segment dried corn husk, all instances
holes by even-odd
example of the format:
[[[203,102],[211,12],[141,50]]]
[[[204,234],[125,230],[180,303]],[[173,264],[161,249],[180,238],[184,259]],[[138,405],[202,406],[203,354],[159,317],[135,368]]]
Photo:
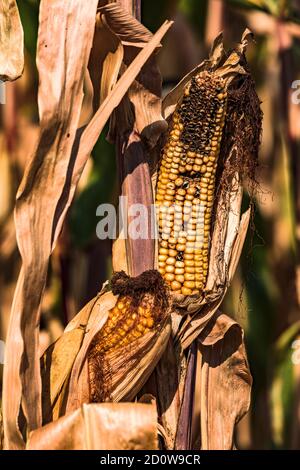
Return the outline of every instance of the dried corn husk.
[[[87,365],[88,359],[87,355],[93,339],[105,324],[109,312],[116,304],[119,296],[114,296],[112,292],[104,290],[84,307],[67,327],[62,337],[45,352],[42,361],[44,365],[42,377],[43,383],[43,411],[44,423],[54,420],[66,412],[74,411],[84,403],[90,401],[90,392],[89,377]],[[147,380],[158,362],[168,341],[171,329],[168,317],[169,312],[165,312],[165,316],[159,327],[136,340],[127,347],[120,348],[105,355],[105,359],[109,366],[109,377],[104,378],[106,389],[111,401],[126,401],[134,398]]]
[[[250,405],[252,379],[249,368],[243,340],[243,331],[237,323],[221,312],[217,312],[215,316],[199,336],[198,345],[200,356],[199,372],[201,385],[200,392],[201,449],[206,450],[227,450],[234,449],[234,432],[236,423],[243,417],[248,410]]]
[[[83,342],[87,325],[93,308],[98,298],[91,300],[72,321],[65,330],[64,334],[46,350],[41,359],[42,393],[43,423],[47,423],[58,418],[61,412],[66,385],[69,381],[72,369]],[[104,315],[104,320],[107,318]]]

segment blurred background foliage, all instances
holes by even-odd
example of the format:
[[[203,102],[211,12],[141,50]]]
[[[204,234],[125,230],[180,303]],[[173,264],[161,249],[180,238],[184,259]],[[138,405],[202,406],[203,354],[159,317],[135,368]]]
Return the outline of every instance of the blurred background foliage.
[[[299,79],[300,33],[300,2],[289,0],[161,0],[157,2],[142,0],[142,22],[154,32],[165,18],[173,18],[175,22],[158,57],[163,79],[163,93],[167,92],[187,72],[206,57],[213,38],[223,29],[226,47],[238,41],[246,25],[255,33],[256,43],[249,48],[248,58],[257,86],[264,114],[263,133],[253,222],[237,273],[223,305],[224,311],[238,320],[244,328],[249,359],[254,381],[251,412],[240,423],[237,430],[238,447],[251,449],[300,448],[300,367],[293,348],[300,332],[299,313],[299,262],[299,166],[300,106],[291,102],[292,81]],[[114,149],[105,139],[107,128],[98,140],[84,174],[57,247],[53,255],[43,309],[41,339],[41,349],[60,335],[63,327],[96,292],[111,273],[111,242],[96,239],[96,207],[103,202],[116,202],[118,195]],[[33,150],[38,132],[38,118],[37,101],[38,77],[35,63],[39,0],[18,0],[18,4],[25,35],[25,49],[26,63],[24,75],[19,81],[7,85],[7,104],[1,107],[0,158],[0,183],[1,187],[0,208],[0,339],[5,338],[11,302],[19,267],[19,258],[14,234],[13,215],[14,198],[26,161]]]

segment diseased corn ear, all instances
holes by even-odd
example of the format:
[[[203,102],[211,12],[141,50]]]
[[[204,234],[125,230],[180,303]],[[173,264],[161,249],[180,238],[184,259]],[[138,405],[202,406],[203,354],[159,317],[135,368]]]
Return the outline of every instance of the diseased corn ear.
[[[208,264],[212,211],[214,202],[215,184],[215,177],[226,112],[227,97],[226,82],[214,72],[203,71],[195,75],[185,88],[183,97],[172,116],[166,143],[162,151],[162,156],[159,169],[156,193],[156,201],[159,217],[159,241],[158,264],[159,271],[175,293],[186,295],[199,294],[205,286],[208,270]]]
[[[160,346],[156,344],[160,335],[165,339],[169,335],[162,332],[166,327],[166,323],[169,317],[169,301],[168,290],[160,274],[155,270],[149,270],[134,278],[130,277],[123,272],[115,273],[112,278],[111,285],[113,293],[119,296],[116,304],[109,310],[107,321],[99,333],[95,335],[88,352],[88,357],[90,388],[90,400],[96,402],[114,399],[114,392],[116,388],[113,384],[112,373],[115,377],[127,369],[130,373],[130,363],[141,363],[142,358],[155,349],[159,350]]]
[[[99,353],[114,350],[126,346],[136,339],[153,329],[155,322],[150,305],[145,304],[137,307],[136,308],[132,307],[132,300],[128,297],[119,298],[117,305],[109,312],[108,319],[101,333],[100,341],[97,341],[94,349],[94,353]]]
[[[160,315],[156,316],[153,309],[153,303],[150,298],[146,299],[139,305],[134,305],[133,300],[129,296],[119,298],[117,303],[113,309],[109,311],[107,322],[101,331],[95,337],[92,343],[89,353],[90,400],[94,402],[103,401],[110,397],[109,387],[106,381],[100,379],[108,373],[109,376],[112,367],[111,360],[108,359],[108,355],[115,353],[125,358],[128,357],[128,351],[135,347],[137,340],[142,338],[148,333],[154,334],[159,330],[163,312]]]

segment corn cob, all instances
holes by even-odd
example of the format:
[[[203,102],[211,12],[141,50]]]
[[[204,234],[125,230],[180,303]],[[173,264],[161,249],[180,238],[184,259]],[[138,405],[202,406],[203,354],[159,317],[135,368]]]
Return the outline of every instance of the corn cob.
[[[169,301],[168,289],[160,274],[155,270],[148,270],[136,277],[131,277],[122,271],[113,274],[110,284],[111,291],[114,296],[118,296],[118,300],[114,307],[108,311],[108,317],[103,327],[94,337],[90,345],[88,353],[88,362],[90,393],[90,399],[94,402],[99,402],[110,398],[110,386],[112,379],[111,374],[123,373],[122,370],[128,366],[126,358],[137,360],[137,356],[141,357],[145,354],[150,354],[151,348],[154,348],[159,335],[164,329],[168,317]],[[117,380],[115,375],[113,380]]]
[[[95,339],[92,349],[92,355],[109,352],[128,345],[154,328],[155,324],[155,320],[152,314],[152,309],[145,299],[140,306],[132,306],[132,300],[128,297],[119,298],[119,299],[115,307],[111,310],[109,312],[107,321],[100,333]]]
[[[110,397],[109,390],[111,380],[110,373],[110,363],[107,359],[107,354],[118,350],[131,344],[136,340],[154,329],[155,323],[149,303],[143,300],[139,305],[133,304],[133,300],[128,296],[120,296],[115,307],[108,312],[108,318],[104,326],[94,338],[89,351],[89,357],[88,366],[89,370],[90,400],[93,402],[101,402]]]
[[[214,202],[215,178],[223,128],[225,122],[227,95],[225,81],[215,73],[206,71],[197,74],[185,88],[184,95],[173,114],[169,128],[166,144],[163,149],[158,176],[156,195],[156,203],[158,215],[159,233],[159,244],[158,265],[160,273],[174,292],[186,295],[197,294],[204,288],[207,276],[212,211]]]

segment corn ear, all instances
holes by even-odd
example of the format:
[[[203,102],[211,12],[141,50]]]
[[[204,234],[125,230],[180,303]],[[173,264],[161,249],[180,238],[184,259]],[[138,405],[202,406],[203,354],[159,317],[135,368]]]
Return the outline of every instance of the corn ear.
[[[163,148],[158,177],[156,196],[156,203],[159,214],[159,246],[158,261],[159,271],[175,293],[186,295],[198,294],[203,290],[207,277],[212,211],[214,202],[215,184],[217,165],[226,113],[226,82],[216,74],[205,71],[197,74],[185,88],[183,97],[172,117],[166,144]]]

